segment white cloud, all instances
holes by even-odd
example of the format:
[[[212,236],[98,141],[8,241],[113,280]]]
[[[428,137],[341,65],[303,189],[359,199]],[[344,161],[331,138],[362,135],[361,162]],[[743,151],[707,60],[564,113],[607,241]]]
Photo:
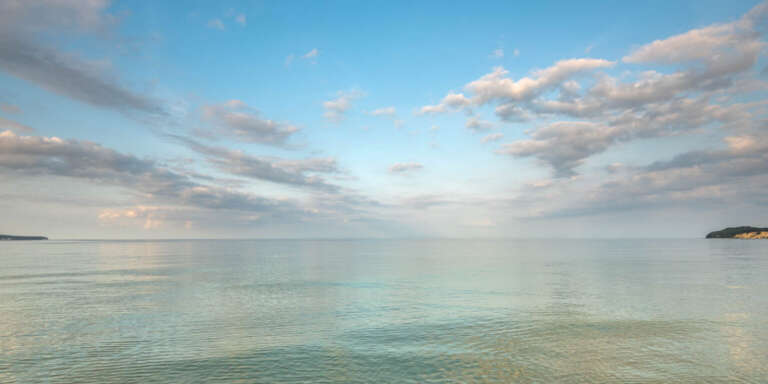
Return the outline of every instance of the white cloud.
[[[748,56],[752,61],[765,45],[760,39],[760,35],[756,33],[757,23],[765,23],[765,18],[768,14],[768,3],[762,3],[737,21],[725,24],[718,24],[702,28],[696,29],[642,46],[623,58],[624,63],[654,63],[671,64],[702,61],[714,66],[721,61],[732,60],[727,56]]]
[[[223,30],[226,28],[225,27],[221,19],[216,18],[208,21],[207,26],[210,28],[219,30]]]
[[[461,93],[455,93],[451,92],[446,95],[439,104],[424,106],[419,110],[419,114],[436,114],[459,109],[469,106],[471,103],[470,99],[466,97]]]
[[[324,116],[329,120],[336,123],[342,122],[347,112],[352,107],[352,101],[362,97],[362,92],[358,91],[339,91],[337,98],[323,102],[323,106],[326,110]]]
[[[501,133],[495,133],[484,136],[481,140],[484,144],[485,143],[497,141],[503,138],[505,136]]]
[[[303,59],[311,60],[314,61],[319,55],[319,51],[317,48],[313,48],[313,49],[309,51],[302,56]]]
[[[389,167],[389,173],[407,173],[423,169],[424,168],[422,164],[417,162],[402,162],[400,163],[396,163]]]
[[[12,131],[16,133],[29,133],[35,131],[32,127],[7,119],[0,117],[0,130],[8,130]]]
[[[369,113],[373,116],[381,116],[393,118],[396,116],[396,108],[391,106],[387,107],[385,107],[374,110]]]
[[[244,14],[239,14],[235,17],[235,21],[242,26],[246,26],[247,24],[247,16]]]
[[[497,48],[499,49],[495,49],[491,54],[490,57],[499,59],[504,57],[504,52],[502,48]]]
[[[573,176],[576,168],[593,155],[604,152],[614,145],[639,139],[694,133],[704,129],[724,128],[746,130],[760,123],[755,118],[768,112],[762,103],[735,103],[737,97],[750,97],[754,92],[768,90],[768,86],[754,77],[751,72],[765,48],[764,32],[768,26],[768,2],[757,6],[737,21],[700,28],[641,46],[624,57],[620,63],[638,65],[676,65],[675,71],[663,71],[645,68],[640,71],[627,71],[618,78],[600,71],[616,66],[616,62],[602,59],[586,58],[562,60],[547,68],[533,71],[530,75],[517,79],[510,77],[508,71],[500,67],[465,86],[466,96],[462,95],[462,108],[492,105],[498,118],[504,121],[540,123],[542,127],[532,130],[530,139],[506,144],[501,151],[516,157],[532,157],[552,167],[558,176]],[[420,113],[438,113],[451,110],[447,101],[436,105],[422,107]],[[473,115],[467,121],[466,126],[474,131],[492,127]]]
[[[403,126],[404,122],[398,118],[396,108],[392,106],[388,106],[390,107],[385,107],[374,110],[368,113],[372,116],[382,117],[390,119],[393,123],[395,127],[399,129]]]
[[[529,100],[547,90],[551,89],[575,75],[599,68],[608,68],[613,66],[615,62],[599,59],[580,58],[582,59],[573,59],[563,60],[548,68],[534,71],[532,77],[524,77],[518,80],[513,80],[507,77],[509,72],[501,67],[497,67],[494,71],[468,84],[466,88],[474,93],[473,100],[480,104],[496,101],[518,101]]]

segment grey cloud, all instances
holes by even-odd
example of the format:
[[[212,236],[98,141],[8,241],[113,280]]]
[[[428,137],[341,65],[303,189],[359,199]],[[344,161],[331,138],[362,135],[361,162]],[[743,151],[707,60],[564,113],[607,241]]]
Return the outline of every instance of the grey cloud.
[[[317,173],[331,174],[340,172],[334,158],[313,158],[292,160],[252,156],[243,152],[215,146],[208,146],[186,137],[171,135],[172,138],[182,143],[191,149],[205,156],[207,160],[221,171],[247,178],[300,187],[307,187],[329,192],[339,191],[339,187],[328,183]]]
[[[10,104],[0,104],[0,111],[7,114],[18,114],[22,113],[21,109],[18,106]]]
[[[499,105],[495,109],[495,113],[501,120],[509,122],[524,122],[529,120],[530,116],[527,111],[517,105],[513,103],[507,103]]]
[[[174,171],[155,161],[121,153],[92,142],[61,139],[53,137],[20,136],[10,131],[0,132],[0,174],[19,178],[44,179],[53,185],[59,181],[52,177],[84,181],[92,185],[113,186],[125,189],[137,205],[131,209],[111,208],[102,211],[101,220],[116,221],[112,224],[119,225],[120,220],[144,223],[145,228],[153,228],[165,220],[184,225],[191,224],[216,228],[237,228],[241,230],[251,225],[283,225],[288,236],[296,231],[296,224],[301,225],[302,231],[322,231],[333,228],[338,234],[349,233],[345,223],[352,222],[366,226],[395,225],[375,218],[370,210],[382,207],[377,201],[349,192],[339,193],[321,188],[303,200],[267,197],[223,187],[220,179],[205,178],[205,183],[197,181],[195,176]],[[308,172],[334,173],[336,165],[331,159],[280,160],[278,168],[287,173],[304,174]],[[56,190],[46,191],[55,198]],[[45,200],[47,196],[39,196],[37,201]],[[120,202],[118,207],[125,207],[127,202]]]
[[[554,168],[557,177],[567,177],[575,174],[573,169],[582,163],[586,157],[605,150],[617,137],[617,133],[615,129],[588,122],[557,122],[539,129],[532,133],[532,139],[518,141],[504,145],[498,152],[518,157],[534,157],[550,165]]]
[[[14,31],[21,31],[26,33],[51,30],[59,28],[82,31],[99,31],[115,23],[115,18],[105,12],[110,4],[110,0],[91,0],[87,1],[73,0],[37,0],[33,1],[17,0],[5,0],[0,3],[0,28]]]
[[[86,62],[74,56],[66,55],[58,51],[24,39],[19,39],[7,35],[0,37],[0,68],[12,75],[34,83],[53,92],[99,107],[114,109],[124,112],[137,111],[154,114],[165,114],[163,106],[157,101],[135,93],[109,79],[94,65]]]
[[[405,197],[401,198],[398,202],[397,206],[411,209],[422,210],[431,209],[429,208],[453,205],[460,205],[464,204],[473,205],[477,203],[475,202],[462,199],[446,197],[442,195],[424,194],[426,195],[420,195]]]
[[[622,63],[642,65],[675,65],[673,72],[650,70],[629,73],[619,78],[597,72],[601,69],[612,67],[616,62],[596,59],[578,59],[564,60],[521,79],[510,78],[507,70],[499,68],[466,85],[472,105],[495,104],[495,113],[502,121],[529,121],[535,119],[577,118],[575,122],[562,121],[534,130],[529,140],[521,140],[505,145],[501,152],[517,157],[533,157],[554,168],[556,174],[561,177],[575,175],[575,169],[591,156],[607,150],[613,145],[634,140],[695,132],[706,127],[746,130],[758,123],[754,103],[732,103],[736,99],[765,89],[765,85],[753,76],[752,69],[765,49],[764,35],[768,21],[768,3],[761,3],[737,21],[696,29],[642,46],[623,57]],[[447,110],[447,104],[423,107],[421,111],[436,112]],[[594,75],[595,82],[578,82],[578,75]]]
[[[746,135],[744,136],[729,136],[724,139],[728,146],[726,150],[704,150],[692,151],[680,154],[669,160],[661,161],[657,161],[644,168],[647,172],[655,172],[678,169],[707,166],[708,167],[725,164],[731,162],[743,165],[751,164],[753,159],[766,165],[762,172],[768,173],[768,142],[760,137],[750,136]],[[743,174],[743,172],[730,172],[730,176]],[[729,175],[718,175],[726,177]],[[729,168],[733,171],[732,167]]]
[[[288,138],[299,130],[296,126],[287,123],[261,118],[257,110],[238,100],[231,100],[221,104],[205,105],[202,109],[203,118],[214,125],[221,133],[244,141],[279,146],[285,146]]]
[[[493,133],[495,134],[490,134],[485,136],[480,140],[484,143],[485,143],[497,141],[503,138],[505,136],[501,133]]]
[[[17,133],[26,133],[35,132],[34,128],[28,126],[11,120],[0,117],[0,130],[9,130],[13,131]]]
[[[11,75],[36,84],[48,90],[94,106],[126,112],[138,112],[154,114],[165,114],[164,106],[158,101],[135,92],[120,84],[95,64],[45,45],[38,40],[37,35],[44,33],[64,34],[76,31],[105,33],[108,27],[114,24],[114,18],[104,12],[109,1],[90,1],[86,2],[70,0],[56,1],[45,0],[43,1],[7,1],[0,3],[0,69]]]
[[[95,143],[86,141],[66,140],[54,137],[19,136],[10,131],[0,132],[0,168],[23,175],[61,176],[86,180],[102,184],[121,186],[139,193],[142,198],[151,201],[161,200],[167,203],[210,209],[227,209],[269,213],[296,210],[295,206],[289,202],[271,199],[198,183],[183,175],[171,171],[152,161],[120,153]]]
[[[490,130],[494,127],[493,123],[479,118],[474,116],[467,118],[465,125],[466,128],[474,132],[481,132]]]
[[[701,203],[708,202],[715,204],[763,204],[768,201],[763,192],[768,185],[768,143],[762,137],[744,136],[733,136],[725,139],[728,146],[724,149],[686,152],[665,161],[657,161],[645,167],[628,169],[615,175],[613,178],[594,187],[584,187],[579,193],[580,198],[561,207],[547,209],[541,217],[580,216],[634,209],[645,209],[684,204],[697,204],[697,209],[701,209]],[[574,192],[573,188],[564,190],[554,200],[565,199]]]
[[[578,121],[553,123],[533,131],[530,139],[513,142],[505,145],[499,152],[517,157],[534,157],[551,166],[558,177],[569,177],[576,173],[574,169],[580,165],[590,156],[603,152],[615,143],[631,141],[636,139],[668,136],[693,131],[713,122],[726,123],[749,121],[752,116],[740,103],[728,106],[710,105],[706,97],[697,99],[681,99],[651,105],[639,110],[627,110],[612,118],[602,122]]]

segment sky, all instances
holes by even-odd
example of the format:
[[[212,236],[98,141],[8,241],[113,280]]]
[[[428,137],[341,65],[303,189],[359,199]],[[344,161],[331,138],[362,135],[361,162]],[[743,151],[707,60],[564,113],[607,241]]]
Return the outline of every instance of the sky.
[[[767,52],[768,4],[755,1],[539,2],[499,2],[205,1],[167,2],[87,0],[0,0],[0,233],[46,235],[53,238],[555,238],[696,237],[727,226],[768,224],[768,67]]]

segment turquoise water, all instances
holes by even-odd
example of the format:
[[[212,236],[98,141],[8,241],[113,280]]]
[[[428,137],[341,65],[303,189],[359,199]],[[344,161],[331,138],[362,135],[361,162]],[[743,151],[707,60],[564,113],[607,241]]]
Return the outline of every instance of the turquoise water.
[[[497,241],[442,240],[416,241],[196,241],[61,241],[0,243],[0,383],[134,383],[417,382],[551,382],[574,383],[617,382],[647,383],[768,382],[768,241],[712,240],[531,240]]]

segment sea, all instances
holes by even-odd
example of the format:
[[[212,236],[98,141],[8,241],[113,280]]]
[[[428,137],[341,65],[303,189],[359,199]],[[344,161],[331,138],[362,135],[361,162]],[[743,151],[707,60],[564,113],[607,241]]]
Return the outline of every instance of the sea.
[[[503,240],[284,240],[0,241],[0,383],[768,383],[768,241],[719,239]]]

